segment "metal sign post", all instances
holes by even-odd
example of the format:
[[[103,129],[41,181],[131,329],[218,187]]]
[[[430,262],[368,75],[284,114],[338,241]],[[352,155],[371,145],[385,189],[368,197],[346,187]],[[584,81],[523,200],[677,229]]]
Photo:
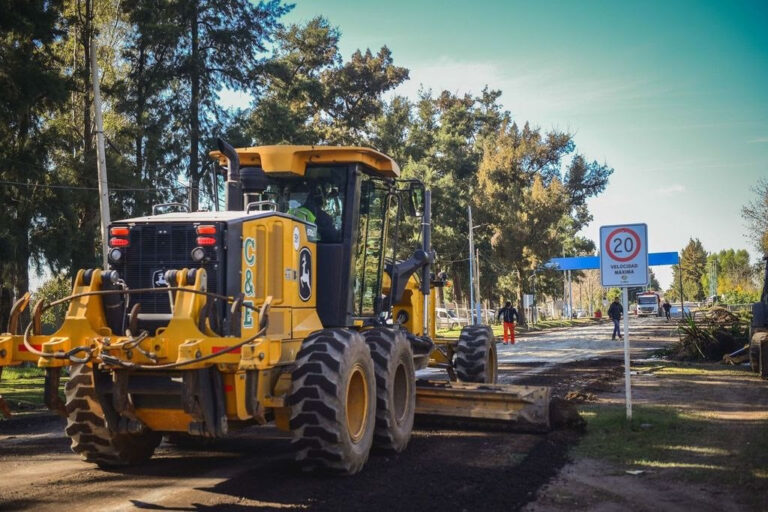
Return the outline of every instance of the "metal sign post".
[[[632,403],[630,362],[629,339],[628,312],[628,289],[625,287],[622,288],[622,299],[624,314],[623,313],[624,351],[625,381],[625,390],[626,414],[627,420],[631,421],[632,417]]]
[[[632,413],[628,311],[628,287],[646,286],[648,282],[648,260],[647,227],[643,224],[604,226],[600,228],[600,262],[601,282],[604,287],[622,287],[623,314],[626,411],[627,419],[631,421]]]

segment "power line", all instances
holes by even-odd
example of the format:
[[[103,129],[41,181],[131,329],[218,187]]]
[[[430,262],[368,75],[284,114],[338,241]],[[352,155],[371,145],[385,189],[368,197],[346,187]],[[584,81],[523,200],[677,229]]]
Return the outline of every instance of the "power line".
[[[19,186],[31,188],[63,189],[68,190],[98,190],[97,187],[76,186],[72,185],[52,184],[30,183],[2,180],[0,180],[0,185],[13,186]],[[153,192],[163,190],[178,190],[179,187],[164,187],[144,188],[110,187],[110,192]]]

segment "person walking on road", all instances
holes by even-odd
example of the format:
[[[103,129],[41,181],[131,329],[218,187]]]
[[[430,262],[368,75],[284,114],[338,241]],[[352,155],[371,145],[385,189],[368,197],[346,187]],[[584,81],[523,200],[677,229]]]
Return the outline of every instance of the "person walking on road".
[[[662,307],[664,311],[667,322],[671,319],[670,311],[671,309],[671,304],[667,301],[669,300],[665,299],[663,304]]]
[[[517,310],[513,307],[511,302],[507,301],[504,308],[500,309],[498,314],[498,318],[503,318],[503,344],[507,344],[509,339],[511,344],[515,344],[515,322],[517,322],[519,318]]]
[[[618,297],[616,297],[613,302],[610,306],[608,310],[608,314],[609,318],[613,321],[614,327],[612,336],[612,340],[615,340],[617,336],[621,339],[620,326],[620,322],[623,312],[623,308],[620,302]]]

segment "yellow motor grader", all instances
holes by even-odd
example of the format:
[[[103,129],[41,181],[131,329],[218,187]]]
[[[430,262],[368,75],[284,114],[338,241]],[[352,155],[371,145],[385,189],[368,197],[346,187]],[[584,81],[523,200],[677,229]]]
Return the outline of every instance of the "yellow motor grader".
[[[65,415],[73,450],[100,466],[136,464],[149,459],[163,436],[218,438],[237,428],[270,423],[290,433],[297,459],[307,466],[354,474],[362,468],[372,449],[401,452],[409,442],[415,414],[462,420],[501,421],[523,429],[546,430],[549,426],[549,389],[496,386],[497,364],[495,341],[489,326],[466,326],[457,340],[436,337],[434,287],[443,286],[432,273],[430,192],[418,181],[400,179],[397,163],[375,150],[352,147],[274,146],[235,149],[220,139],[218,151],[210,153],[225,172],[226,211],[175,211],[113,222],[109,228],[109,268],[78,271],[71,295],[60,301],[35,304],[29,325],[20,326],[20,316],[28,304],[28,296],[14,304],[7,332],[0,336],[0,367],[31,361],[46,369],[45,404]],[[416,217],[422,225],[419,245],[406,260],[397,260],[400,227]],[[41,315],[47,308],[67,303],[65,322],[51,335],[41,334]],[[429,366],[445,369],[449,378],[439,381],[416,380],[417,372]],[[63,367],[69,367],[64,400],[57,394]]]

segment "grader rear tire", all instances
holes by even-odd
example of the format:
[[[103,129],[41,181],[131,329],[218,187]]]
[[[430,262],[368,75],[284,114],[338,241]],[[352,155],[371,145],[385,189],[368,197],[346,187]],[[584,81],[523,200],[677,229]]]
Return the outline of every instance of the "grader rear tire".
[[[478,326],[465,326],[462,330],[457,344],[454,365],[458,379],[463,382],[496,384],[497,378],[497,355],[495,341],[490,326],[476,325]]]
[[[151,457],[162,438],[159,433],[148,430],[140,434],[121,434],[110,431],[107,427],[103,412],[95,391],[92,367],[82,364],[70,366],[70,378],[65,387],[67,422],[66,433],[72,439],[71,449],[81,455],[84,460],[105,467],[124,466],[138,464],[146,461]]]
[[[368,346],[359,333],[346,329],[326,329],[313,333],[305,339],[298,354],[292,374],[291,388],[286,404],[291,407],[290,428],[292,432],[292,442],[297,458],[307,469],[326,468],[340,473],[353,474],[360,471],[368,458],[374,437],[376,394],[374,366]]]
[[[415,410],[415,375],[412,348],[405,336],[399,330],[384,328],[376,328],[363,332],[364,338],[370,348],[376,376],[376,424],[374,438],[374,448],[381,451],[399,453],[405,449],[410,439],[413,427]]]

